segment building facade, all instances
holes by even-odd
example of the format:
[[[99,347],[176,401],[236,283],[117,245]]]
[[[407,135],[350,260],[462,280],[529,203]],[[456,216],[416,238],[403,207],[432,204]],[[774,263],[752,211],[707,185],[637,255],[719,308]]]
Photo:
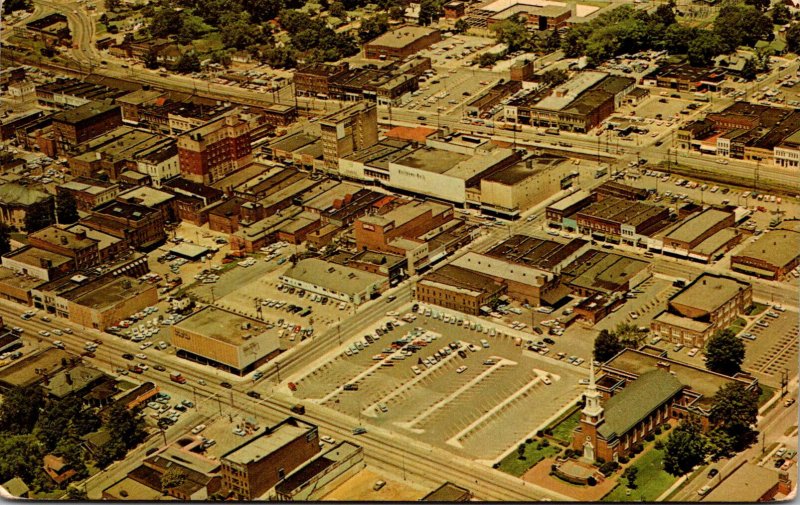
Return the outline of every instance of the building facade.
[[[209,123],[190,130],[179,136],[178,141],[178,152],[181,174],[186,178],[192,181],[208,185],[252,163],[253,159],[252,152],[249,123],[241,119],[234,113],[215,120]]]

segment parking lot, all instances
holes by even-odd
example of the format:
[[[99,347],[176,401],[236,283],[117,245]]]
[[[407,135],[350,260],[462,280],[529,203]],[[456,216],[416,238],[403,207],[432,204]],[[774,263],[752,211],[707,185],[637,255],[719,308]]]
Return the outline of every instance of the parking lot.
[[[368,328],[372,345],[364,335],[345,341],[336,355],[296,381],[298,398],[316,401],[373,424],[405,429],[430,443],[459,449],[469,456],[482,459],[492,459],[534,432],[561,409],[576,399],[582,389],[579,381],[587,371],[555,358],[555,350],[543,356],[526,349],[528,343],[511,330],[500,331],[500,327],[474,317],[448,313],[482,325],[483,331],[444,321],[444,313],[440,314],[441,319],[420,315],[410,324],[404,323],[380,336],[374,330],[394,318],[390,316]],[[449,351],[438,358],[431,357],[445,347]]]
[[[430,113],[441,112],[450,112],[462,107],[468,102],[498,82],[497,75],[490,72],[478,70],[462,69],[447,71],[440,69],[437,73],[431,75],[420,82],[420,89],[412,94],[412,100],[402,108]]]
[[[632,289],[637,290],[632,292],[624,304],[617,311],[613,312],[603,319],[594,327],[598,330],[612,330],[620,323],[632,324],[641,327],[649,328],[651,320],[659,313],[666,309],[667,303],[670,297],[681,289],[675,286],[668,280],[651,276],[650,278]]]
[[[755,336],[755,340],[745,339],[746,351],[743,368],[756,373],[758,378],[771,385],[779,383],[781,373],[787,369],[790,377],[794,376],[798,370],[798,313],[791,311],[782,312],[774,310],[769,310],[755,318],[753,323],[744,329],[743,333],[748,333]],[[770,325],[767,327],[760,326],[758,322]],[[768,312],[779,317],[769,317]]]
[[[496,45],[495,40],[491,38],[463,35],[464,34],[443,39],[429,48],[418,52],[420,55],[431,58],[431,62],[434,67],[439,67],[456,68],[468,66],[470,61],[477,55],[487,50]]]

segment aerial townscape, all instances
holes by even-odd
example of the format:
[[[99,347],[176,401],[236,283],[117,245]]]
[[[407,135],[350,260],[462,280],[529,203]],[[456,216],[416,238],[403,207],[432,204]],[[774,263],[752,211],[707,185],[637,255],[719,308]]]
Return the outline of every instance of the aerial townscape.
[[[377,501],[755,502],[793,499],[797,489],[800,254],[800,0],[5,0],[2,4],[0,71],[0,497],[44,500]]]

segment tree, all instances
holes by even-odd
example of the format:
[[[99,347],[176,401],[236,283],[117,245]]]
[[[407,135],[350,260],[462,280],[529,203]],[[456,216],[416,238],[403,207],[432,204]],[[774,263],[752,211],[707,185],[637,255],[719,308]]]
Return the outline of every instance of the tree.
[[[106,426],[110,433],[112,440],[120,440],[124,443],[124,448],[129,449],[135,446],[143,440],[145,434],[144,425],[144,420],[138,417],[136,412],[129,410],[124,406],[118,404],[114,404],[109,411],[109,417]]]
[[[734,449],[735,441],[724,429],[718,428],[713,428],[707,435],[709,450],[712,460],[716,461],[723,458],[727,458],[731,456],[735,453]]]
[[[785,38],[788,50],[794,53],[800,52],[800,24],[794,24],[786,30]]]
[[[252,23],[249,14],[243,12],[237,15],[226,16],[220,23],[221,27],[223,45],[227,48],[243,49],[259,43],[263,40],[263,33],[260,26]]]
[[[661,23],[668,26],[674,24],[676,21],[675,9],[675,4],[674,0],[672,0],[668,3],[663,3],[659,4],[655,12],[654,16],[654,20],[659,23]]]
[[[156,51],[151,49],[146,53],[142,56],[144,66],[149,69],[156,69],[159,65],[158,59],[158,55]]]
[[[336,1],[331,4],[329,10],[330,15],[343,20],[347,19],[347,12],[344,6],[341,2]]]
[[[99,19],[99,22],[105,26],[107,26],[109,23],[109,19],[106,13],[102,13]]]
[[[762,12],[766,11],[769,9],[771,1],[769,0],[745,0],[744,4],[752,6]]]
[[[627,481],[627,487],[631,489],[636,489],[637,487],[636,483],[636,479],[638,471],[638,468],[634,466],[629,466],[625,471],[623,475]]]
[[[470,28],[469,24],[463,19],[459,19],[455,22],[454,27],[454,31],[459,34],[464,33]]]
[[[10,238],[11,228],[4,223],[0,223],[0,256],[7,253],[11,251],[11,247]]]
[[[525,456],[526,448],[525,444],[520,444],[517,449],[518,457],[518,459],[525,459]]]
[[[57,222],[60,224],[71,224],[76,222],[79,218],[77,207],[77,203],[71,192],[67,191],[63,191],[58,194],[56,200],[56,212]]]
[[[264,62],[274,68],[291,68],[296,66],[297,62],[294,50],[286,47],[269,48],[261,54]]]
[[[545,47],[548,52],[556,51],[561,45],[561,37],[558,30],[552,30],[548,35],[545,42]]]
[[[792,13],[785,4],[781,3],[777,3],[771,10],[771,17],[774,24],[782,25],[788,23],[792,18]]]
[[[676,476],[685,474],[695,466],[704,460],[708,450],[706,440],[702,435],[699,420],[689,418],[684,420],[678,428],[671,432],[664,447],[665,451],[663,464],[665,471]]]
[[[524,21],[520,20],[518,16],[515,15],[499,23],[492,25],[491,29],[495,31],[497,43],[507,44],[509,52],[514,52],[520,49],[525,49],[530,48],[532,38],[525,25]]]
[[[439,20],[442,14],[442,8],[440,0],[421,0],[418,24],[422,26],[429,26],[430,24]]]
[[[8,15],[15,11],[22,10],[27,10],[30,8],[31,4],[30,0],[7,0],[2,3],[2,11],[3,15]]]
[[[740,73],[743,78],[749,81],[751,81],[756,78],[757,72],[755,63],[753,58],[748,58],[745,62],[742,69]],[[709,369],[710,369],[707,362],[706,364]]]
[[[102,446],[98,451],[95,461],[99,468],[105,468],[114,461],[121,458],[126,454],[126,450],[124,442],[121,440],[112,438],[109,442]]]
[[[719,54],[725,52],[723,48],[724,47],[720,36],[706,30],[697,30],[694,37],[688,43],[687,48],[687,52],[690,64],[697,66],[706,66],[710,65],[713,58]]]
[[[389,21],[388,14],[382,13],[375,16],[368,18],[362,20],[358,33],[359,38],[362,43],[365,43],[376,38],[386,32],[389,27]]]
[[[155,12],[148,27],[151,36],[156,37],[163,37],[180,32],[183,24],[183,18],[181,13],[170,7],[162,7]]]
[[[271,20],[278,16],[279,12],[286,6],[283,0],[243,0],[243,8],[255,22],[262,22]]]
[[[121,0],[105,0],[104,4],[107,11],[116,12],[114,11],[118,10],[121,5]]]
[[[706,348],[706,366],[709,370],[726,375],[733,376],[741,370],[741,365],[745,356],[745,347],[743,341],[736,337],[735,333],[728,329],[716,332],[708,341]]]
[[[39,417],[40,411],[44,404],[44,399],[41,390],[37,385],[24,387],[17,387],[9,391],[6,395],[0,407],[0,431],[10,434],[27,434],[31,432]]]
[[[756,423],[758,411],[758,392],[746,389],[740,382],[726,384],[718,390],[713,399],[710,411],[709,421],[714,426],[722,429],[733,439],[733,447],[737,452],[755,441],[758,432],[752,428]]]
[[[166,493],[168,489],[171,489],[180,486],[185,480],[187,476],[185,472],[178,466],[171,466],[162,474],[161,478],[162,492]]]
[[[403,20],[405,16],[405,10],[402,6],[395,5],[390,7],[388,12],[390,19],[395,20]]]
[[[594,343],[594,359],[603,362],[607,361],[624,349],[624,348],[616,334],[604,329],[605,330],[601,330]]]
[[[177,63],[175,67],[175,70],[181,73],[189,73],[196,72],[200,70],[200,62],[198,56],[193,51],[182,54]]]
[[[4,433],[0,438],[0,479],[4,482],[14,477],[19,477],[28,483],[32,482],[41,468],[41,462],[44,454],[38,440],[31,434],[10,435]]]
[[[559,85],[567,81],[568,77],[567,71],[560,69],[555,68],[545,71],[542,75],[541,81],[544,85],[554,87]]]

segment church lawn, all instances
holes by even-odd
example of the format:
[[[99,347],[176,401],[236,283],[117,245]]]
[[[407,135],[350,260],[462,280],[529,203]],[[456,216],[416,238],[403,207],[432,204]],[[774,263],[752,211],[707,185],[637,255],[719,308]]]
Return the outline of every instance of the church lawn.
[[[616,472],[615,477],[619,478],[620,482],[609,494],[604,497],[603,501],[617,502],[632,501],[653,501],[668,489],[674,483],[677,478],[664,471],[662,466],[664,451],[651,448],[638,457],[633,465],[639,469],[636,479],[637,488],[632,490],[627,496],[627,480],[621,477],[623,471]]]
[[[517,451],[515,450],[503,459],[500,463],[499,470],[517,477],[521,476],[528,470],[544,459],[552,457],[562,451],[562,447],[552,443],[546,447],[538,448],[542,439],[534,439],[531,444],[526,444],[525,459],[520,459]]]
[[[552,428],[552,437],[569,443],[572,439],[572,434],[575,428],[579,423],[581,415],[580,408],[571,415],[560,422]]]

